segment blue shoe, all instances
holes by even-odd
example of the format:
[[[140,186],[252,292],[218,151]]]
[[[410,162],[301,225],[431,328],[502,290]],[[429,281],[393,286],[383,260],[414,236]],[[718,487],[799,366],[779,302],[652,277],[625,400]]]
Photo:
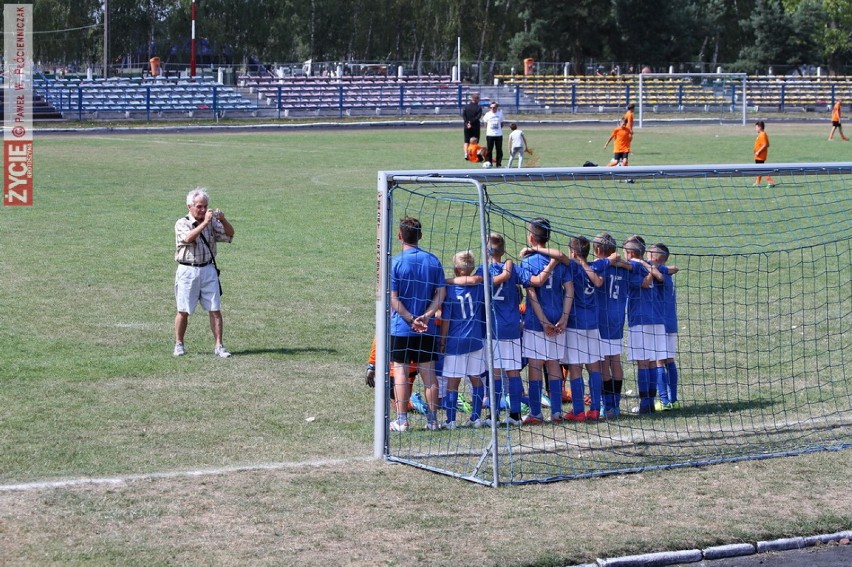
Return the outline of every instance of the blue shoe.
[[[415,411],[424,415],[428,413],[428,405],[420,392],[416,392],[412,394],[410,401]]]

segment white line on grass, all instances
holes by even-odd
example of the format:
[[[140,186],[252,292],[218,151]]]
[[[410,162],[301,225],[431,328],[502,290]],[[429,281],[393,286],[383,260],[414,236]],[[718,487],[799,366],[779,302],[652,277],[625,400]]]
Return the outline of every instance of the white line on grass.
[[[370,457],[356,457],[348,459],[317,460],[298,462],[263,463],[248,465],[239,465],[227,467],[190,470],[171,471],[113,477],[77,478],[4,485],[0,485],[0,492],[29,491],[35,491],[62,488],[70,488],[91,485],[121,485],[137,481],[144,481],[168,479],[213,476],[246,472],[265,471],[346,465],[355,462],[366,462],[374,459]]]

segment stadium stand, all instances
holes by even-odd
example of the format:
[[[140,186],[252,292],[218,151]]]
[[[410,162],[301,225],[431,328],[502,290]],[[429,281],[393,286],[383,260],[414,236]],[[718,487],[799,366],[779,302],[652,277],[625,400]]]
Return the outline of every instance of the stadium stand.
[[[145,115],[150,118],[152,114],[159,116],[171,114],[224,116],[228,112],[241,112],[250,113],[258,109],[251,101],[242,97],[235,87],[225,86],[216,82],[211,78],[182,79],[150,78],[112,78],[103,80],[56,79],[41,77],[34,80],[34,91],[42,96],[66,118],[99,117]]]

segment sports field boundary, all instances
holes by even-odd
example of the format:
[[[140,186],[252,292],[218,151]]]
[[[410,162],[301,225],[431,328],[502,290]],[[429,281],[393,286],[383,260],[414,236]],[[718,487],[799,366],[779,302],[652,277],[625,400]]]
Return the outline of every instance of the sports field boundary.
[[[0,493],[7,492],[30,492],[42,490],[62,489],[86,486],[109,485],[125,485],[133,482],[170,479],[216,476],[246,472],[288,470],[331,466],[335,467],[355,462],[366,462],[376,460],[370,456],[341,459],[314,460],[297,462],[284,462],[262,463],[224,467],[169,471],[109,477],[84,477],[0,485]]]

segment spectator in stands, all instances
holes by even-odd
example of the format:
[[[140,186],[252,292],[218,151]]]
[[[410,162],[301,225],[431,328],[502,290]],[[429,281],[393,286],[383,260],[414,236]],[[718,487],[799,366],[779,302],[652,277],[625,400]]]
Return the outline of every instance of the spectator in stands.
[[[435,321],[435,315],[440,309],[446,293],[444,272],[440,262],[436,256],[419,248],[418,244],[423,235],[420,220],[406,216],[400,221],[398,236],[403,245],[403,250],[392,258],[391,277],[391,325],[390,356],[392,364],[397,419],[389,424],[391,431],[403,432],[409,429],[407,415],[411,389],[408,379],[408,363],[414,361],[423,382],[428,406],[427,429],[437,431],[438,383],[435,372],[437,327]]]
[[[175,279],[175,293],[177,308],[175,320],[175,337],[174,356],[181,356],[185,354],[184,339],[189,317],[198,303],[209,313],[210,326],[214,336],[214,355],[225,359],[231,356],[223,344],[223,320],[220,308],[221,294],[218,271],[214,263],[217,242],[231,242],[235,233],[234,228],[219,209],[208,209],[209,197],[205,189],[199,187],[189,192],[186,201],[189,214],[179,219],[175,225],[176,252],[175,260],[178,264]]]
[[[502,167],[503,151],[502,143],[503,139],[503,134],[502,129],[504,121],[503,111],[499,109],[499,104],[495,101],[490,102],[490,110],[482,117],[486,125],[486,132],[487,148],[488,154],[496,167]]]
[[[768,135],[765,131],[765,125],[764,121],[757,121],[755,124],[757,135],[754,145],[754,156],[756,164],[764,164],[768,156],[768,150],[770,145]],[[771,188],[775,186],[775,182],[770,175],[766,175],[767,187]],[[753,187],[759,187],[762,179],[762,175],[758,175]]]
[[[510,129],[511,131],[509,136],[510,156],[508,163],[508,167],[511,168],[513,161],[517,156],[518,160],[518,166],[519,168],[523,167],[523,159],[524,153],[532,153],[530,149],[527,146],[527,141],[523,131],[519,129],[516,123],[510,123]]]
[[[834,105],[832,111],[832,129],[829,135],[828,140],[833,140],[834,135],[835,131],[839,131],[841,137],[843,141],[848,141],[848,139],[844,134],[842,129],[841,118],[841,112],[842,100],[838,99]]]
[[[481,119],[483,114],[480,104],[480,96],[478,92],[472,92],[470,102],[464,106],[462,114],[464,122],[464,151],[465,159],[469,161],[469,145],[472,138],[477,138],[477,143],[480,136]]]
[[[625,116],[621,121],[620,125],[612,131],[610,136],[605,144],[604,149],[608,148],[609,144],[614,140],[614,152],[613,157],[607,166],[627,166],[632,138],[632,132],[627,126],[628,120]]]

